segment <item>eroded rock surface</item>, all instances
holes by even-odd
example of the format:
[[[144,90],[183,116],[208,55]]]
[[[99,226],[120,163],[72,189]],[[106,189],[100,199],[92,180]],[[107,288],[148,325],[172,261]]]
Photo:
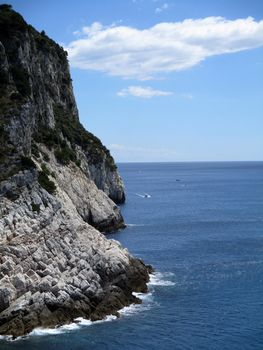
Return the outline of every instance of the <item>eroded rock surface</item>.
[[[34,188],[34,195],[30,190],[22,195],[19,200],[12,202],[5,198],[1,205],[8,213],[0,221],[3,232],[1,236],[0,251],[0,334],[9,334],[17,336],[30,332],[35,326],[53,326],[71,321],[75,318],[80,316],[93,319],[103,318],[107,314],[114,313],[122,307],[136,301],[132,295],[132,291],[146,291],[146,283],[148,279],[147,270],[142,262],[131,257],[127,250],[121,247],[117,241],[107,239],[99,232],[84,222],[70,198],[61,190],[56,199],[41,188]],[[32,212],[30,207],[35,199],[40,205],[40,213]]]

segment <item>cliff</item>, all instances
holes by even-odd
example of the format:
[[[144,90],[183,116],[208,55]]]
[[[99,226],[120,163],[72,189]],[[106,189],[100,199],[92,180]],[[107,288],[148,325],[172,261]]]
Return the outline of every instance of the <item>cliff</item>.
[[[85,130],[80,123],[73,93],[66,52],[43,32],[39,33],[8,5],[0,5],[0,12],[0,334],[23,335],[38,326],[54,326],[69,322],[80,316],[93,319],[99,319],[110,313],[115,313],[122,307],[138,300],[131,292],[147,290],[148,268],[139,260],[134,258],[116,241],[107,239],[99,231],[106,232],[125,226],[117,204],[125,202],[124,187],[113,159],[109,152],[95,136]]]

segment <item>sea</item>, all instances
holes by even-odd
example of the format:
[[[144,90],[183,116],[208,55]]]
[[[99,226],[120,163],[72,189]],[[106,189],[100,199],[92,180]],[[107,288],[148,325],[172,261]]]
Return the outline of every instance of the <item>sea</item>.
[[[134,255],[154,267],[155,271],[150,280],[148,294],[137,295],[142,299],[142,304],[123,309],[119,319],[111,316],[103,321],[93,323],[82,319],[78,323],[57,329],[49,330],[38,329],[29,336],[15,341],[0,340],[0,350],[172,350],[194,349],[217,350],[232,350],[263,349],[263,162],[194,162],[192,163],[129,163],[117,165],[126,185],[127,202],[120,206],[128,228],[109,235],[108,238],[118,240]]]

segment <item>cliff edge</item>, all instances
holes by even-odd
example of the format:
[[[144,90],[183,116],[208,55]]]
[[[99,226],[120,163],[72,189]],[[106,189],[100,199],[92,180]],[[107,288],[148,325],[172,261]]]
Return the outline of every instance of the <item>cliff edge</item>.
[[[124,227],[123,219],[117,205],[125,201],[124,187],[113,159],[109,152],[95,136],[85,130],[80,123],[73,93],[66,52],[43,32],[39,33],[8,5],[0,5],[0,334],[17,336],[26,334],[36,327],[50,327],[70,322],[80,316],[94,320],[102,318],[111,313],[116,314],[121,307],[139,301],[131,292],[147,292],[148,269],[142,261],[134,258],[116,241],[107,239],[102,233]]]

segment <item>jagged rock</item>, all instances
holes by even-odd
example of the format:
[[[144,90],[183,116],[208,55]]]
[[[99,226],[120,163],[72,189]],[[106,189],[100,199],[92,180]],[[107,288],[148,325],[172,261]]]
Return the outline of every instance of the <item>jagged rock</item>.
[[[71,322],[77,317],[99,319],[110,313],[116,314],[120,308],[138,300],[133,296],[132,291],[146,292],[150,269],[141,261],[134,258],[116,241],[107,239],[100,231],[107,232],[124,226],[123,219],[116,203],[122,203],[125,199],[123,184],[110,153],[95,136],[88,132],[80,125],[69,72],[66,52],[43,33],[39,33],[25,22],[22,17],[11,9],[9,5],[0,5],[0,211],[0,334],[9,334],[15,337],[28,333],[36,326],[49,327]]]
[[[18,295],[24,293],[26,290],[26,281],[24,275],[21,273],[17,273],[13,278],[13,282],[12,282],[17,291],[17,293]]]
[[[4,310],[9,307],[9,306],[14,298],[15,294],[15,292],[14,288],[10,287],[1,286],[0,289],[0,312]]]

